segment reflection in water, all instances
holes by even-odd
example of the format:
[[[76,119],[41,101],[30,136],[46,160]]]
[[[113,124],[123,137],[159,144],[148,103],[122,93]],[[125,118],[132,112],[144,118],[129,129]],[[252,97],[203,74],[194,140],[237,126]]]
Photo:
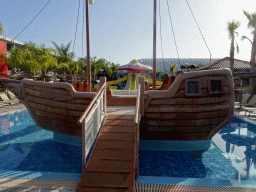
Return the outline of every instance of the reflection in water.
[[[252,123],[245,123],[238,118],[234,118],[231,124],[227,127],[220,131],[213,139],[215,143],[224,153],[223,155],[228,159],[229,159],[232,165],[238,172],[238,180],[250,180],[256,178],[256,163],[255,165],[256,157],[256,152],[255,154],[256,149],[255,144],[256,146],[256,136],[255,131],[256,126]]]

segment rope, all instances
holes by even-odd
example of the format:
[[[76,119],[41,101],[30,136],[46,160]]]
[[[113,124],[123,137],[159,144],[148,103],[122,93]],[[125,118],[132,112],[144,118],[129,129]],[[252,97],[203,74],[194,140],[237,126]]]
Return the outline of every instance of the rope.
[[[211,60],[211,53],[209,48],[202,33],[198,24],[191,9],[187,0],[186,1],[193,17],[196,23],[198,28],[205,43],[210,54],[210,62]]]
[[[163,53],[162,40],[161,26],[161,16],[160,12],[161,14],[160,7],[160,0],[159,1],[159,12],[160,26],[160,32],[161,44],[162,58],[162,63],[164,67],[165,73],[167,73],[164,63],[163,57]]]
[[[176,49],[177,54],[180,67],[181,70],[181,67],[179,55],[177,47],[176,40],[174,32],[171,18],[170,9],[169,5],[168,0],[167,1],[167,3],[169,14],[171,24],[173,35],[175,43]]]
[[[77,19],[76,30],[75,35],[73,49],[73,53],[74,51],[74,50],[76,39],[77,30],[78,26],[79,19],[80,5],[80,0],[77,1],[79,1],[78,12]]]
[[[32,20],[21,32],[17,35],[16,36],[13,40],[15,40],[19,35],[20,37],[21,33],[23,33],[30,24],[35,20],[46,7],[50,2],[52,0],[49,0],[44,6],[41,10]],[[5,46],[1,51],[5,48],[7,47]]]

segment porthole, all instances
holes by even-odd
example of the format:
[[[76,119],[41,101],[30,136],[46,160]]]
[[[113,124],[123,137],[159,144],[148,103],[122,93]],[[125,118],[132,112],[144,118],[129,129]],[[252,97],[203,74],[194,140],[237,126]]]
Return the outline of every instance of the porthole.
[[[208,90],[209,88],[209,93],[213,94],[216,93],[222,93],[222,79],[209,79]]]
[[[192,80],[186,80],[185,85],[185,92],[186,96],[200,96],[201,94],[201,81],[198,79],[194,79]]]

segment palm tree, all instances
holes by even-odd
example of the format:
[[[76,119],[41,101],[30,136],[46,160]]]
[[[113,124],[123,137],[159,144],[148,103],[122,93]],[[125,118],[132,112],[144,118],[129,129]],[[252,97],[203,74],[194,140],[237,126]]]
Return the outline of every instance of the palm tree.
[[[156,78],[158,79],[161,74],[161,76],[165,73],[163,71],[159,71],[158,67],[156,70]]]
[[[4,32],[2,24],[0,22],[0,34],[2,34]]]
[[[174,63],[173,65],[169,64],[169,66],[170,68],[169,67],[172,77],[177,68],[177,64]]]
[[[87,71],[87,59],[85,58],[79,58],[77,62],[77,63],[79,67],[78,66],[79,71],[78,69],[78,74],[83,75],[84,76]]]
[[[238,21],[231,21],[233,22],[228,22],[228,27],[227,27],[229,35],[230,40],[231,39],[230,56],[230,66],[232,74],[233,76],[234,70],[234,55],[235,49],[234,45],[235,39],[235,34],[237,34],[238,36],[238,34],[235,30],[240,26],[240,22]],[[237,43],[236,41],[237,49],[237,53],[239,53],[239,48]]]
[[[69,52],[69,51],[71,47],[71,42],[69,42],[66,46],[63,44],[62,43],[59,47],[53,40],[52,42],[54,46],[56,48],[51,50],[54,51],[56,55],[56,57],[59,67],[59,69],[63,69],[63,72],[65,72],[66,66],[70,64],[70,62],[72,62],[75,56],[76,55],[72,52]]]
[[[250,14],[244,10],[243,11],[248,20],[248,28],[251,29],[252,29],[253,39],[252,43],[251,58],[251,71],[254,75],[255,71],[255,64],[256,48],[256,13]],[[251,94],[255,93],[255,80],[252,78],[250,79],[249,90]],[[249,40],[249,38],[245,36],[242,37],[244,40],[245,38]]]
[[[96,56],[92,58],[91,59],[91,70],[93,75],[93,79],[92,84],[94,88],[95,77],[96,73],[97,75],[98,73],[102,67],[103,63],[103,60],[102,59],[96,60]]]
[[[16,47],[10,50],[10,58],[8,58],[8,63],[10,67],[20,69],[25,72],[29,75],[35,75],[38,71],[42,74],[44,75],[49,71],[55,69],[57,65],[56,59],[52,56],[50,50],[45,48],[43,44],[41,47],[38,47],[34,44],[30,42],[31,43],[25,44],[21,47],[22,48]]]

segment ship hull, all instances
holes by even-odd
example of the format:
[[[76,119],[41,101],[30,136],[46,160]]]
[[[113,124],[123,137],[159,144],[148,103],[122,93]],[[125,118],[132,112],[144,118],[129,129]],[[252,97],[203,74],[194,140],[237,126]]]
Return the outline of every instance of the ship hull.
[[[185,73],[178,76],[177,77],[169,89],[165,91],[149,91],[145,92],[144,105],[144,115],[141,120],[140,131],[140,140],[209,140],[221,129],[231,122],[234,114],[234,91],[232,77],[229,69],[220,69],[218,70],[214,70],[194,72]],[[197,84],[198,91],[188,90],[192,88],[187,85]],[[219,91],[215,91],[217,90],[219,85]]]

